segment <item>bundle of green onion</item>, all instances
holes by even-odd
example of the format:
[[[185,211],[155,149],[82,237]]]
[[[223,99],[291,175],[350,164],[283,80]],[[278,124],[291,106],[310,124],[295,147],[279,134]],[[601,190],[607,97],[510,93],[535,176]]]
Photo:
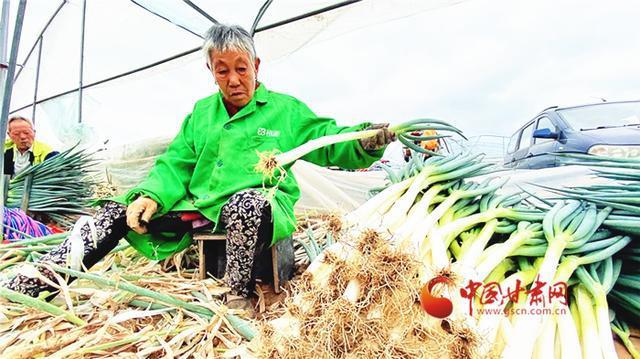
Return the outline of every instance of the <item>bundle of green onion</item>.
[[[384,355],[412,350],[418,326],[433,338],[437,338],[446,355],[474,357],[532,358],[563,357],[616,358],[611,327],[633,354],[637,353],[629,339],[627,321],[638,322],[640,312],[639,277],[640,249],[632,240],[638,233],[637,216],[640,210],[630,194],[640,186],[629,182],[635,175],[618,170],[598,173],[626,183],[625,187],[601,185],[577,189],[562,189],[560,198],[529,201],[530,193],[502,194],[504,179],[478,175],[491,173],[479,156],[460,154],[423,160],[414,158],[399,173],[388,169],[390,184],[367,202],[343,218],[342,233],[324,249],[316,245],[310,253],[311,262],[302,285],[295,293],[285,315],[269,323],[261,336],[272,335],[266,342],[270,356],[286,356],[285,351],[311,350],[320,356],[347,357],[361,353]],[[446,319],[433,318],[424,312],[395,307],[396,311],[389,311],[389,302],[411,307],[403,298],[414,296],[414,303],[421,287],[421,297],[447,297],[453,303]],[[521,314],[535,312],[535,289],[540,283],[565,289],[561,296],[567,300],[550,303],[550,313],[535,315]],[[513,296],[500,293],[500,300],[488,301],[482,287],[489,284],[505,289],[520,288]],[[318,323],[328,323],[334,320],[328,335],[319,335]],[[432,278],[444,278],[439,285],[423,292]],[[387,244],[394,249],[393,255],[386,251],[382,260],[379,253]],[[378,278],[383,273],[395,273],[393,285],[388,282],[390,277]],[[438,356],[429,342],[425,344],[430,356]],[[357,336],[357,342],[343,341],[345,335]],[[478,283],[477,292],[469,292],[471,283]],[[340,351],[323,351],[338,346]]]
[[[640,236],[640,225],[638,219],[640,211],[640,160],[631,158],[624,158],[606,157],[578,154],[557,154],[564,158],[566,164],[589,166],[597,177],[611,181],[610,183],[600,184],[571,188],[551,189],[556,193],[566,197],[578,199],[591,202],[603,208],[608,207],[612,209],[611,213],[602,224],[611,231],[635,237]],[[640,358],[640,353],[634,348],[629,336],[629,328],[626,322],[630,322],[636,324],[640,323],[640,273],[638,269],[640,264],[640,246],[637,241],[633,241],[617,255],[615,273],[605,286],[606,290],[604,294],[615,311],[611,317],[611,328],[615,332],[634,358]],[[598,274],[603,270],[593,270],[589,272],[593,278],[598,279]],[[604,299],[600,298],[596,303],[597,307],[603,306]],[[608,246],[604,241],[598,241]],[[586,277],[583,271],[581,276]]]
[[[379,133],[380,129],[369,129],[367,130],[331,135],[312,140],[296,148],[286,152],[277,154],[272,152],[266,153],[258,153],[259,158],[259,162],[255,167],[256,172],[261,173],[268,178],[272,178],[276,170],[294,162],[312,151],[334,144],[362,139],[375,136]],[[399,141],[408,147],[418,152],[438,156],[439,154],[417,145],[412,141],[427,141],[450,137],[449,135],[414,136],[411,133],[433,130],[444,132],[452,132],[464,137],[461,131],[455,127],[443,121],[434,119],[417,119],[389,127],[389,131],[395,133]]]
[[[32,166],[14,177],[9,183],[6,205],[13,208],[21,207],[25,190],[28,190],[28,211],[32,213],[44,214],[62,226],[67,226],[71,224],[70,216],[85,214],[92,198],[93,188],[96,184],[92,176],[92,170],[97,162],[88,151],[80,149],[75,146],[39,164]]]

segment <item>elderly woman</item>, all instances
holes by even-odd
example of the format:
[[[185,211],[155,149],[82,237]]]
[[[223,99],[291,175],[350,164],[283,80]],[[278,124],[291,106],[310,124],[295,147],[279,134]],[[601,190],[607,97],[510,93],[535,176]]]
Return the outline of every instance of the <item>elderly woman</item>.
[[[104,203],[91,220],[76,224],[73,232],[84,241],[83,266],[89,268],[112,250],[121,237],[125,237],[133,247],[150,259],[163,259],[189,246],[191,242],[190,233],[197,228],[224,229],[226,233],[226,250],[227,260],[225,280],[232,292],[226,299],[229,306],[248,308],[255,284],[255,262],[270,245],[290,236],[295,228],[294,205],[300,194],[295,178],[287,165],[285,179],[267,180],[253,169],[258,160],[257,152],[273,150],[286,151],[322,136],[364,129],[368,127],[381,129],[377,137],[333,145],[310,153],[302,159],[324,166],[337,166],[350,169],[367,167],[380,158],[386,145],[395,138],[384,125],[373,125],[366,123],[351,127],[337,126],[334,120],[317,117],[304,103],[290,96],[270,91],[257,80],[260,61],[256,56],[252,38],[245,30],[237,26],[216,25],[207,32],[203,49],[206,55],[209,68],[220,91],[197,102],[182,124],[180,131],[143,182],[123,196]],[[53,290],[38,279],[19,275],[7,285],[12,289],[34,296],[45,290]],[[56,249],[42,257],[40,261],[66,265],[74,234]],[[41,270],[45,276],[51,277],[51,273]],[[166,237],[168,231],[178,235]]]

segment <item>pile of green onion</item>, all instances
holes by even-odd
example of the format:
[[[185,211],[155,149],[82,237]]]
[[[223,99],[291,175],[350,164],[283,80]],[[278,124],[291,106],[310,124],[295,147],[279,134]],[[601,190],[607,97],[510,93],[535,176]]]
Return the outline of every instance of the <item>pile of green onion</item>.
[[[416,156],[398,173],[387,168],[390,183],[360,207],[342,217],[338,229],[322,241],[299,242],[311,261],[285,305],[283,315],[260,324],[257,334],[246,322],[236,321],[247,339],[254,338],[249,347],[267,357],[293,357],[310,353],[318,357],[392,357],[615,358],[614,332],[635,359],[640,355],[631,341],[629,326],[640,323],[640,220],[640,161],[565,154],[570,163],[592,166],[595,175],[613,182],[572,188],[548,188],[554,197],[543,198],[527,192],[507,193],[503,189],[507,181],[478,155],[463,153],[425,158]],[[28,171],[34,175],[35,209],[59,210],[62,199],[81,198],[78,187],[92,161],[81,151],[69,151]],[[118,282],[57,267],[53,270],[156,299],[162,305],[182,308],[204,318],[213,316],[213,309]],[[561,300],[546,304],[551,312],[535,314],[534,290],[540,284],[566,286]],[[408,133],[419,129],[458,130],[441,122],[424,120],[393,128],[405,142],[420,139]],[[331,143],[356,139],[339,137],[272,160],[275,167],[286,165],[308,152]],[[30,241],[31,246],[4,249],[0,254],[28,258],[30,249],[59,242],[63,237],[50,237],[48,242]],[[452,310],[443,318],[431,315],[426,300],[448,298]],[[496,301],[487,301],[483,291],[490,284],[506,289],[521,288],[512,295],[502,295]],[[40,302],[31,304],[80,325],[78,319]],[[18,301],[28,300],[5,290],[0,295]],[[18,190],[25,174],[15,178],[11,190]],[[63,213],[77,213],[82,207],[80,203]],[[56,200],[48,202],[39,191],[45,191]],[[12,192],[13,204],[22,196]],[[475,293],[470,289],[473,283],[480,284]],[[68,184],[55,183],[58,176]],[[434,278],[438,278],[437,286],[429,285]],[[73,175],[60,172],[62,167]]]
[[[315,340],[325,346],[343,345],[341,357],[364,350],[362,344],[342,344],[339,338],[306,338],[305,326],[325,321],[324,315],[337,315],[330,307],[317,307],[318,297],[325,298],[328,292],[342,294],[330,300],[341,300],[350,321],[362,326],[348,330],[366,332],[372,327],[378,328],[377,338],[394,338],[395,342],[409,345],[414,339],[413,334],[395,327],[379,327],[379,321],[397,322],[410,328],[416,323],[376,308],[370,301],[369,278],[343,268],[377,260],[361,244],[363,234],[372,230],[384,236],[387,243],[402,254],[411,256],[419,265],[417,276],[403,279],[415,282],[415,288],[423,288],[435,277],[447,278],[436,289],[439,295],[450,298],[453,312],[444,319],[432,318],[422,311],[420,321],[437,335],[444,327],[456,353],[465,346],[470,357],[531,358],[563,357],[607,358],[616,357],[613,332],[636,358],[638,354],[629,337],[628,322],[640,323],[640,246],[635,238],[640,234],[640,195],[640,162],[627,160],[619,161],[591,157],[579,159],[604,168],[594,172],[617,183],[576,188],[551,189],[558,195],[552,198],[540,198],[528,193],[503,194],[504,178],[491,176],[492,169],[478,156],[463,154],[420,159],[415,157],[399,173],[388,169],[390,184],[357,209],[343,217],[343,232],[323,252],[315,248],[307,273],[311,282],[294,294],[293,305],[284,315],[271,323],[271,329],[278,333],[272,352],[297,349],[290,346],[293,340],[310,345],[322,355],[332,355],[313,345]],[[528,291],[541,282],[549,285],[566,284],[566,303],[557,301],[550,304],[551,313],[538,315],[519,315],[513,313],[532,313],[536,308]],[[470,282],[498,284],[504,289],[520,285],[523,293],[493,303],[483,303],[481,289],[468,301],[459,294]],[[393,271],[400,263],[378,263],[381,272]],[[376,338],[365,338],[374,348]],[[403,297],[395,291],[390,299]]]
[[[86,214],[92,198],[93,188],[97,183],[92,177],[94,167],[97,162],[88,151],[73,147],[45,161],[29,168],[12,178],[9,184],[6,206],[12,208],[18,208],[22,206],[23,196],[27,186],[29,187],[28,212],[36,214],[44,214],[64,228],[73,224],[72,216]],[[30,178],[30,182],[26,179]]]

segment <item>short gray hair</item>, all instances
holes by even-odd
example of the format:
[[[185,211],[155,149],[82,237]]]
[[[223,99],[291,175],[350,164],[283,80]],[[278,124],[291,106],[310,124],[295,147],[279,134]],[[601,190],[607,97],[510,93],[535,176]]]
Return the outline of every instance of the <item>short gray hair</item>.
[[[11,123],[19,120],[22,121],[24,121],[28,123],[33,130],[34,128],[33,122],[29,119],[25,117],[19,115],[15,115],[15,116],[10,117],[7,124],[7,129],[9,129]]]
[[[202,49],[206,57],[208,63],[211,65],[211,51],[214,50],[220,52],[231,50],[242,51],[246,52],[253,63],[255,61],[256,55],[253,39],[249,33],[242,27],[235,25],[231,25],[215,24],[205,33],[204,42]]]

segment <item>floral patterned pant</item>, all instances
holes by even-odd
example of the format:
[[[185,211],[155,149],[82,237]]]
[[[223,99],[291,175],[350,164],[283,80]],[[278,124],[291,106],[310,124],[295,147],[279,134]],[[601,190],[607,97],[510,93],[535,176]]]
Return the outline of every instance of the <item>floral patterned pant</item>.
[[[222,208],[221,219],[225,226],[227,239],[226,248],[227,262],[225,279],[233,294],[241,295],[246,297],[252,294],[256,279],[255,259],[268,251],[268,246],[271,240],[272,229],[270,205],[258,190],[245,190],[232,195],[226,205]],[[93,217],[95,232],[88,223],[80,228],[84,249],[83,266],[89,268],[107,255],[117,244],[129,229],[126,223],[126,206],[113,202],[107,202]],[[48,291],[54,293],[55,289],[40,279],[19,274],[6,284],[7,288],[35,297],[39,296],[41,292]],[[57,247],[39,259],[39,262],[52,263],[62,266],[68,266],[68,259],[71,248],[71,238],[69,237]],[[178,231],[185,231],[192,228],[190,223],[181,223],[177,219],[172,226]],[[46,269],[39,269],[44,276],[56,283],[53,274]],[[165,226],[162,231],[170,229]]]
[[[230,286],[232,293],[246,297],[252,295],[255,285],[255,281],[258,269],[256,265],[258,261],[269,255],[269,245],[271,241],[273,228],[270,206],[268,202],[258,190],[246,190],[234,194],[222,209],[221,220],[225,225],[226,231],[226,251],[227,261],[225,273],[225,282]]]

